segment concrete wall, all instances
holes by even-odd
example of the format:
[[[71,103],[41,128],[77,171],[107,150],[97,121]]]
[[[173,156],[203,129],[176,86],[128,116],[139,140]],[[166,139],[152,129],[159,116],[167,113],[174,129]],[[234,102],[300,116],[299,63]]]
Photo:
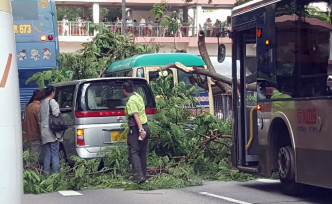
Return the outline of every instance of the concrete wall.
[[[81,42],[59,42],[60,53],[67,53],[74,52],[78,50],[83,48]]]

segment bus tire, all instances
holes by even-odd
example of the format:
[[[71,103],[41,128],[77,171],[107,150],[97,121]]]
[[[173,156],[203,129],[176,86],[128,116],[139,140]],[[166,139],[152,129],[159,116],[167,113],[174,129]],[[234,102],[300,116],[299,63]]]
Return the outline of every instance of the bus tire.
[[[301,195],[303,191],[303,185],[295,182],[295,164],[294,151],[292,147],[291,146],[287,146],[285,147],[281,147],[278,152],[278,170],[282,188],[285,194],[292,195],[292,196],[297,195]]]

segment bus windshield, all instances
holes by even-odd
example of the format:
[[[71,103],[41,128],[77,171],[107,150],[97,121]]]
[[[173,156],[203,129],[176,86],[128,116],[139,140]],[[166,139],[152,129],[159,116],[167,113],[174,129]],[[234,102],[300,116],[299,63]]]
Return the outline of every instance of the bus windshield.
[[[204,91],[208,90],[207,77],[202,77],[205,79],[203,80],[199,80],[201,79],[200,76],[195,76],[192,74],[188,74],[180,70],[178,70],[178,80],[179,82],[183,82],[187,85],[190,86],[194,86],[199,93],[202,92],[206,92]]]
[[[37,1],[19,1],[17,0],[12,2],[12,6],[13,18],[15,20],[38,20],[38,5]],[[30,12],[27,12],[28,11]]]

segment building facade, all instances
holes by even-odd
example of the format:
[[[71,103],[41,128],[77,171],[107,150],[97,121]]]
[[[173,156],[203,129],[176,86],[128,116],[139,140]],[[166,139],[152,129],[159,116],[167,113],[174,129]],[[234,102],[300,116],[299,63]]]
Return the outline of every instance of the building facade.
[[[123,32],[122,29],[135,35],[135,42],[150,43],[158,43],[162,45],[160,52],[174,52],[178,50],[183,50],[189,53],[198,54],[197,31],[204,30],[206,38],[205,39],[207,48],[210,56],[216,56],[218,40],[217,35],[220,31],[226,30],[228,25],[226,21],[229,16],[236,0],[213,0],[210,4],[208,0],[198,0],[187,3],[183,0],[168,0],[167,4],[169,8],[167,15],[174,17],[174,13],[178,18],[176,20],[178,27],[176,30],[170,32],[167,26],[161,24],[151,11],[155,3],[161,3],[151,0],[146,0],[142,1],[136,0],[126,0],[126,23],[124,27],[121,26],[122,21],[120,15],[118,19],[108,19],[100,15],[100,8],[119,9],[121,12],[122,0],[56,0],[56,5],[63,7],[80,7],[83,11],[83,16],[72,21],[58,21],[59,34],[60,52],[72,52],[82,48],[82,43],[91,41],[95,34],[88,29],[92,23],[102,23],[111,30],[115,32]],[[226,44],[226,55],[231,56],[231,39],[227,37],[219,37],[219,42]],[[92,14],[92,19],[88,18]]]

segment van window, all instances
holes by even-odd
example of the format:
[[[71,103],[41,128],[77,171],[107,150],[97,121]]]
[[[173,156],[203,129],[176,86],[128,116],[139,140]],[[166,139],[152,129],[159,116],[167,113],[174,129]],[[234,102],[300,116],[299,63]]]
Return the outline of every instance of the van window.
[[[80,90],[81,88],[81,94],[80,99],[78,103],[78,110],[80,111],[115,110],[122,110],[125,108],[126,100],[122,93],[122,85],[123,81],[108,81],[104,81],[90,82],[82,84]],[[146,83],[134,83],[134,91],[141,95],[146,105],[146,108],[155,108],[155,104],[153,96],[150,89]]]
[[[72,85],[68,86],[56,87],[56,94],[55,98],[56,100],[59,104],[60,108],[72,108],[73,102],[73,98],[75,89],[75,85]]]
[[[137,71],[137,77],[142,78],[146,77],[144,75],[144,69],[142,68],[138,68]]]

